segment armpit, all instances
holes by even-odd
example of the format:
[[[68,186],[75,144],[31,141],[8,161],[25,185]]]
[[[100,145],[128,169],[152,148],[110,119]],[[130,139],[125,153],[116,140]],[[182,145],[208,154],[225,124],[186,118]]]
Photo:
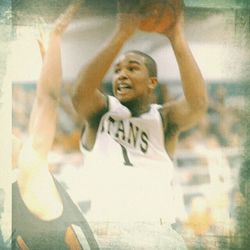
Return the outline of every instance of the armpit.
[[[170,120],[171,119],[167,119],[167,122],[165,131],[164,136],[165,134],[165,139],[169,139],[173,137],[178,131],[178,125]]]
[[[99,111],[95,113],[91,114],[92,115],[88,118],[87,122],[90,127],[98,127],[101,120],[101,119],[106,112],[108,112],[108,107],[105,107],[103,108]]]
[[[159,109],[160,114],[162,119],[164,132],[164,136],[165,140],[167,139],[171,139],[178,131],[178,125],[170,119],[168,110],[165,106],[164,110],[163,108]]]

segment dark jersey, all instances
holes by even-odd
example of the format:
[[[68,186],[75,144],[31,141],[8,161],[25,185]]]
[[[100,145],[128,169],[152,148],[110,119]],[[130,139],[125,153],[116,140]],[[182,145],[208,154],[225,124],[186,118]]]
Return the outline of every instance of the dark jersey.
[[[41,220],[29,211],[21,197],[17,182],[13,183],[12,188],[12,229],[13,233],[12,244],[12,249],[44,250],[85,249],[99,249],[98,245],[89,225],[79,209],[73,202],[68,194],[60,184],[54,179],[57,189],[63,204],[63,212],[61,216],[55,219],[49,221]]]

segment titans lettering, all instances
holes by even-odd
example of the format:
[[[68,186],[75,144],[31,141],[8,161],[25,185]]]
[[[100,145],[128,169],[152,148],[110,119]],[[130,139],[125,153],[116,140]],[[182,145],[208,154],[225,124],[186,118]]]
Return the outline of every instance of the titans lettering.
[[[125,122],[122,120],[116,120],[110,116],[109,116],[106,121],[107,122],[103,121],[102,124],[101,132],[105,132],[112,136],[115,139],[119,141],[120,140],[127,143],[133,147],[138,148],[142,151],[140,152],[146,153],[149,145],[148,140],[149,139],[148,134],[130,121],[125,126]]]

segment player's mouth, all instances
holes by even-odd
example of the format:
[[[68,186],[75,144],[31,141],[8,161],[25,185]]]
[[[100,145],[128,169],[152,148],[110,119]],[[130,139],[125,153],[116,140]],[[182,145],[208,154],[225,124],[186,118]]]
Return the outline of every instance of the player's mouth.
[[[131,90],[132,89],[131,85],[130,85],[127,83],[119,83],[117,89],[117,94],[125,94]]]

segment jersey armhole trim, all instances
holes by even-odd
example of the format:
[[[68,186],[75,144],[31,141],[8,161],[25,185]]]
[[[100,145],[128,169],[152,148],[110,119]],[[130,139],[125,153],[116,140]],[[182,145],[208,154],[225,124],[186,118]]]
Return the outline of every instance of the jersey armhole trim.
[[[174,161],[173,157],[171,157],[166,149],[165,142],[165,134],[166,132],[164,126],[165,122],[166,122],[164,117],[161,111],[162,107],[161,107],[157,109],[160,115],[162,128],[163,144],[165,151],[171,161],[174,162]]]
[[[90,152],[93,150],[91,149],[89,149],[82,141],[82,137],[84,133],[85,129],[85,125],[83,125],[81,130],[80,141],[80,147],[81,151],[85,151]],[[108,95],[104,95],[104,98],[105,96],[107,106],[101,110],[100,109],[100,113],[104,112],[103,113],[101,116],[100,122],[101,121],[102,117],[108,112],[109,112],[110,108],[110,102],[109,97]],[[100,124],[101,123],[99,122],[97,131],[98,131]]]

